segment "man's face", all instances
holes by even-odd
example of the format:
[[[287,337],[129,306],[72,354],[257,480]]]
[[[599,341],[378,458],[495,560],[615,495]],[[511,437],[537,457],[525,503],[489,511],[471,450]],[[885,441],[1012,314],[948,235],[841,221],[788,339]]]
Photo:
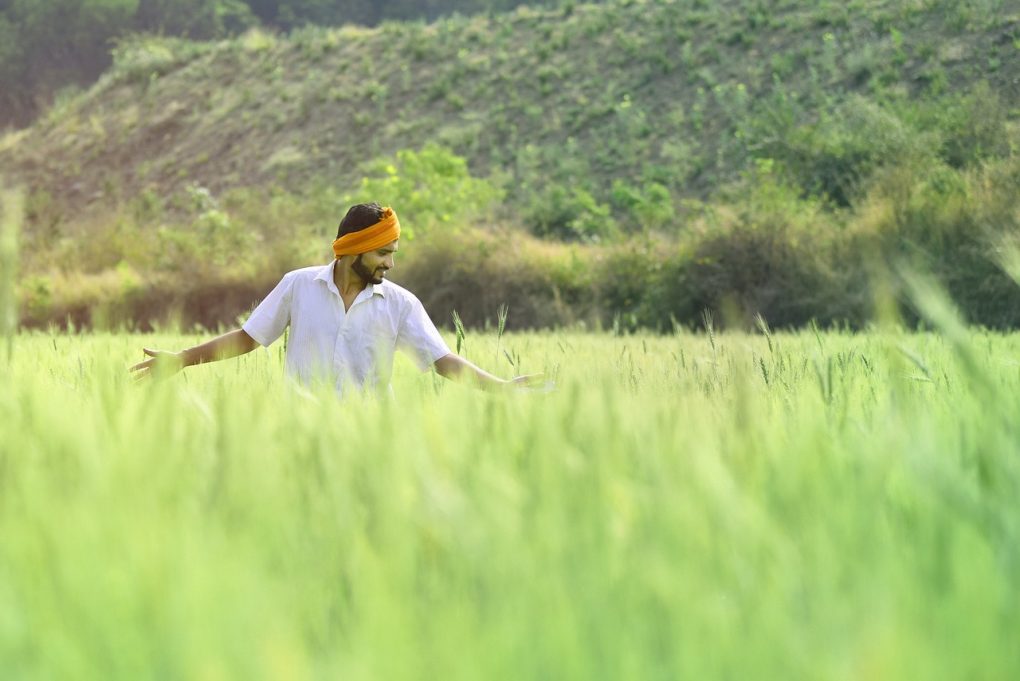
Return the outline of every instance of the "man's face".
[[[367,283],[376,284],[381,284],[386,272],[394,266],[394,255],[398,248],[398,239],[379,249],[358,255],[351,265],[352,270]]]

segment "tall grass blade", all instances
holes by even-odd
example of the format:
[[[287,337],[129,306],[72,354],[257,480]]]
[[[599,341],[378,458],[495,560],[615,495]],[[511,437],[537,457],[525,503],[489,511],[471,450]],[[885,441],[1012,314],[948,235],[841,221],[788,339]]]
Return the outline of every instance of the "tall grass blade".
[[[20,190],[7,190],[0,188],[0,335],[3,339],[6,349],[7,359],[10,363],[13,353],[13,342],[18,324],[16,289],[20,229],[23,216],[23,197]]]
[[[462,347],[465,345],[466,334],[464,326],[460,317],[457,311],[453,309],[452,314],[452,319],[455,327],[456,343],[456,350],[457,354],[461,354]]]
[[[498,321],[496,342],[495,357],[498,360],[500,344],[505,331],[509,308],[507,304],[503,303],[499,307],[497,311],[497,321]]]
[[[1020,237],[1015,237],[1010,239],[1003,239],[996,250],[997,252],[997,257],[1000,267],[1020,286]]]
[[[908,268],[902,268],[900,273],[909,296],[921,316],[935,328],[950,344],[963,366],[966,377],[983,398],[994,402],[997,392],[994,381],[987,367],[980,362],[969,331],[955,305],[939,284],[932,278]]]
[[[755,314],[755,323],[758,328],[765,337],[767,341],[770,354],[774,354],[773,339],[772,332],[767,321],[762,314],[759,312]]]

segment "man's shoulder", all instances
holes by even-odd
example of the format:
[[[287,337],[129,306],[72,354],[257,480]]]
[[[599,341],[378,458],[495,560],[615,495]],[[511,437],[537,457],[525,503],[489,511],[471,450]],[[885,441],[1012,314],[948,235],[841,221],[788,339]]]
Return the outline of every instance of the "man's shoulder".
[[[385,280],[377,286],[383,287],[384,295],[388,298],[392,298],[395,302],[406,303],[420,304],[419,299],[409,290],[389,280]]]
[[[282,278],[294,281],[313,280],[323,272],[324,266],[320,265],[314,265],[289,271]]]
[[[330,279],[330,275],[325,266],[319,265],[315,265],[292,270],[284,274],[280,281],[280,285],[286,287],[290,290],[295,292],[308,290],[314,288],[314,284],[317,280],[321,279],[325,281]]]

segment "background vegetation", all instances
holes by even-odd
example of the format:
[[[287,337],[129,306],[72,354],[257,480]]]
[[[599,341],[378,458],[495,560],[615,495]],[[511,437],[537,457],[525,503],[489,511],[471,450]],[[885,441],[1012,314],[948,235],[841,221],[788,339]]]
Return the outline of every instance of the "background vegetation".
[[[111,65],[110,47],[133,33],[206,40],[225,38],[256,26],[284,32],[307,25],[375,24],[385,19],[434,19],[445,14],[504,11],[521,4],[520,0],[431,0],[424,2],[405,0],[3,0],[0,4],[0,127],[26,124],[56,98],[72,97],[76,89],[90,85]]]
[[[877,293],[900,286],[885,265],[907,263],[933,273],[973,322],[1003,328],[1018,324],[1020,299],[1001,262],[1018,232],[1019,17],[1004,3],[830,3],[652,0],[534,9],[423,22],[386,22],[375,28],[303,28],[284,36],[259,30],[214,43],[155,37],[123,39],[114,50],[114,65],[91,90],[58,103],[31,128],[3,138],[0,158],[11,182],[27,186],[19,290],[23,318],[28,325],[132,323],[141,327],[175,315],[187,324],[229,324],[287,269],[326,258],[338,218],[350,201],[375,198],[399,207],[414,235],[394,276],[419,292],[441,322],[456,308],[469,325],[483,325],[501,301],[515,304],[518,328],[572,323],[627,329],[699,324],[705,309],[745,326],[760,312],[775,325],[867,324]]]

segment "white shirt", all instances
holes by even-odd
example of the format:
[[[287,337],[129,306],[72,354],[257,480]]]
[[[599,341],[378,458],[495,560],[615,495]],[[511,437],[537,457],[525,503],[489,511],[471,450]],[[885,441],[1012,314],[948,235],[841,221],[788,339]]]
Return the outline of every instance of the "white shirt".
[[[303,384],[327,382],[343,395],[345,387],[372,388],[388,387],[395,349],[399,348],[411,355],[420,369],[425,370],[450,351],[418,299],[409,291],[388,281],[365,287],[347,311],[333,279],[334,261],[326,266],[314,266],[289,272],[257,307],[241,328],[262,346],[269,346],[290,326],[286,349],[286,369],[288,374]]]

